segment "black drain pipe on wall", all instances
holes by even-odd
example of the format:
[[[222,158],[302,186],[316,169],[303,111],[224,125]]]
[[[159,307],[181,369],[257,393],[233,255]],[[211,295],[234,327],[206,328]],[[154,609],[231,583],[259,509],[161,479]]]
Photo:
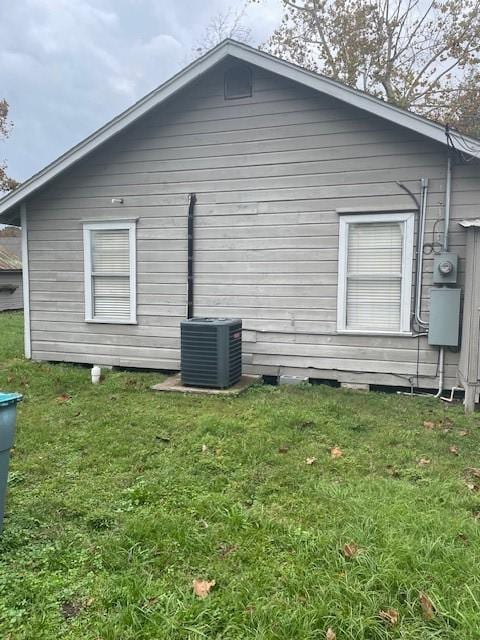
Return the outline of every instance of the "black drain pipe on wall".
[[[188,219],[187,230],[188,243],[187,246],[188,264],[187,287],[187,319],[191,319],[194,314],[194,209],[196,201],[196,193],[191,193],[189,197]]]

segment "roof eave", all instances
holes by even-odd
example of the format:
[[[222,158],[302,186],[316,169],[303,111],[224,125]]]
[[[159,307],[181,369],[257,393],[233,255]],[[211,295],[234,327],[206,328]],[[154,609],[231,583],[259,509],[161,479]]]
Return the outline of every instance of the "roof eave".
[[[23,201],[60,173],[73,165],[99,146],[119,133],[127,126],[175,94],[190,82],[196,79],[229,54],[225,51],[230,47],[230,41],[224,41],[175,75],[155,90],[148,94],[79,143],[63,154],[23,183],[16,189],[0,199],[0,222],[4,223],[3,216],[10,212]],[[17,220],[18,215],[14,214],[15,218],[8,218]]]
[[[422,117],[380,100],[363,92],[307,70],[241,43],[231,40],[225,40],[203,56],[193,62],[170,79],[61,156],[25,182],[15,190],[0,199],[0,221],[5,222],[5,217],[13,209],[52,179],[122,131],[126,127],[166,100],[228,56],[234,57],[299,83],[408,129],[446,146],[447,138],[443,127]],[[464,136],[464,138],[473,148],[467,155],[480,159],[480,141]],[[14,216],[7,219],[18,219],[15,212]]]
[[[448,142],[444,126],[407,110],[386,102],[367,93],[344,84],[340,82],[300,67],[290,62],[279,59],[265,52],[256,50],[242,43],[234,43],[236,48],[241,48],[245,54],[241,57],[244,61],[261,67],[274,73],[278,73],[276,66],[280,64],[283,68],[282,72],[283,76],[322,92],[343,102],[347,102],[351,105],[421,134],[446,146]],[[477,148],[465,153],[473,157],[480,158],[480,140],[468,136],[462,135],[465,142]],[[259,63],[258,56],[263,57],[263,63]]]

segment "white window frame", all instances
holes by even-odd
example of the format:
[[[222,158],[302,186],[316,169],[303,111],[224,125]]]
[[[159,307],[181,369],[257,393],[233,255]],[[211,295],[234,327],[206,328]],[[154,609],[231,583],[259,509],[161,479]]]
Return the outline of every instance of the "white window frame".
[[[84,261],[85,310],[85,321],[91,323],[116,324],[137,324],[136,303],[136,222],[100,222],[98,223],[87,223],[83,225]],[[95,317],[94,312],[92,282],[93,275],[92,270],[91,232],[101,230],[123,230],[126,229],[129,231],[129,267],[130,289],[130,314],[129,318],[101,317]]]
[[[398,213],[371,213],[347,215],[341,215],[339,223],[338,287],[337,300],[337,332],[343,333],[382,335],[411,335],[411,309],[412,287],[413,257],[415,214],[412,212]],[[400,326],[398,331],[386,331],[379,329],[363,330],[347,328],[346,308],[348,250],[348,237],[349,225],[353,223],[374,223],[376,222],[400,222],[404,224],[402,255],[401,311],[400,312]]]

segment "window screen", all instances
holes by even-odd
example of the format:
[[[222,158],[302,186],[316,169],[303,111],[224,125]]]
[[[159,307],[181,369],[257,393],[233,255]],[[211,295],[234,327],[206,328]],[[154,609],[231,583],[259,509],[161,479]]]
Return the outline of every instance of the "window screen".
[[[349,220],[341,224],[340,242],[343,243],[340,254],[343,264],[339,265],[339,297],[339,329],[359,331],[398,332],[409,330],[411,271],[411,252],[406,250],[408,245],[413,245],[413,226],[409,218],[375,221],[373,215],[363,216],[361,221]]]
[[[108,224],[91,225],[85,227],[85,235],[86,319],[97,321],[128,322],[135,319],[135,254],[135,244],[134,225],[123,226],[116,228]]]

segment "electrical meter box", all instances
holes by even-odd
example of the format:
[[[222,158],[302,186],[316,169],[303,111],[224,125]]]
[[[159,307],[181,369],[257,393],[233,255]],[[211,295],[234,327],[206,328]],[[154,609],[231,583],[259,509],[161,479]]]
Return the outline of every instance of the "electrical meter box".
[[[456,288],[439,287],[431,289],[428,338],[429,345],[446,346],[458,346],[459,336],[460,306],[461,288]]]
[[[458,256],[452,253],[444,252],[434,257],[433,272],[433,284],[457,284],[458,264]]]

